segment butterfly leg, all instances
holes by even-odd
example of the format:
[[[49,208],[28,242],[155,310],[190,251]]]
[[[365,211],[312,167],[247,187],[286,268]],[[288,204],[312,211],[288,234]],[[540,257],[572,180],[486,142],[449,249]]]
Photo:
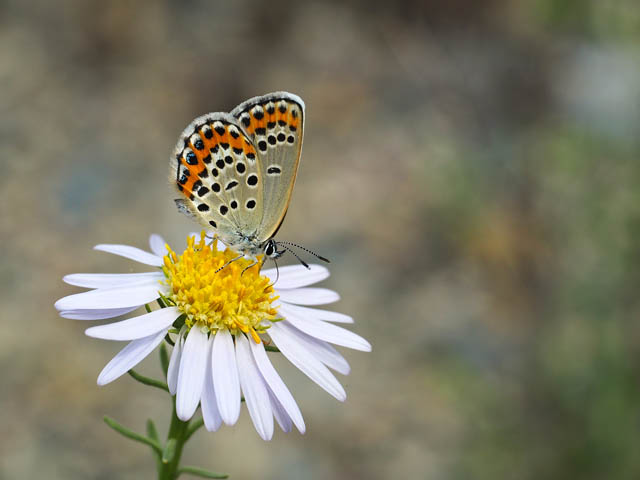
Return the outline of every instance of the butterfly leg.
[[[276,284],[279,279],[279,269],[278,265],[277,260],[276,258],[273,258],[276,269],[276,280],[272,283],[271,283],[270,287],[272,287]],[[266,260],[266,257],[264,257],[262,264],[263,266]]]
[[[242,254],[232,259],[227,262],[221,267],[217,269],[214,273],[217,273],[226,267],[230,264],[244,257],[244,254]]]
[[[241,276],[249,269],[258,264],[259,262],[255,260],[254,259],[253,263],[252,263],[242,271]]]

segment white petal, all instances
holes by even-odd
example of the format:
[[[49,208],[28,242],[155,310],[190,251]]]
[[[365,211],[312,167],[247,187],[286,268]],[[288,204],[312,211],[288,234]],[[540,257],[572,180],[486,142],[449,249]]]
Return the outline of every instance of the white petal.
[[[322,288],[301,288],[289,290],[278,290],[276,287],[276,294],[280,296],[280,300],[284,302],[302,305],[318,305],[331,303],[339,300],[340,298],[338,294],[334,291]]]
[[[63,277],[63,281],[71,285],[88,288],[108,288],[129,286],[136,285],[158,285],[159,281],[164,279],[163,272],[146,272],[144,273],[120,274],[71,274]]]
[[[222,418],[218,410],[215,392],[215,388],[213,382],[213,377],[211,365],[211,358],[206,359],[207,369],[205,375],[205,381],[201,401],[201,407],[205,428],[209,431],[217,431],[222,423]],[[211,355],[211,351],[213,342],[213,337],[209,337],[209,350],[208,355]]]
[[[181,420],[186,421],[192,417],[199,403],[203,389],[206,369],[206,362],[208,359],[208,341],[207,334],[203,332],[199,327],[193,327],[189,332],[186,339],[180,361],[176,400],[176,414]]]
[[[341,313],[335,312],[314,308],[303,307],[298,305],[286,304],[285,303],[287,310],[306,317],[339,323],[354,323],[353,318],[347,315]],[[282,303],[275,301],[275,306],[282,305]]]
[[[347,375],[350,371],[350,367],[348,363],[338,351],[327,342],[314,338],[302,332],[294,327],[287,321],[283,321],[278,323],[310,354],[330,368],[342,374]]]
[[[288,305],[282,305],[280,311],[289,323],[303,332],[313,337],[338,345],[362,351],[371,351],[371,345],[365,339],[354,333],[338,326],[312,318],[307,318],[298,314],[294,311],[287,309]]]
[[[269,396],[274,417],[282,430],[287,433],[291,431],[293,423],[288,415],[276,398],[273,393],[274,392],[269,391]]]
[[[146,337],[162,330],[166,330],[176,319],[181,313],[174,307],[169,307],[143,314],[143,315],[112,323],[88,328],[85,332],[86,336],[110,340],[134,340]]]
[[[156,256],[160,257],[164,257],[168,253],[166,247],[166,243],[164,239],[160,235],[156,234],[151,234],[149,241],[150,249]]]
[[[144,338],[132,341],[117,354],[104,368],[101,372],[97,381],[98,385],[105,385],[118,378],[136,365],[155,349],[158,344],[162,341],[166,333],[166,330]]]
[[[175,395],[177,390],[178,377],[183,348],[184,346],[184,334],[186,331],[186,326],[183,326],[176,340],[169,363],[167,373],[167,383],[171,395]]]
[[[125,257],[144,264],[159,267],[163,265],[163,261],[162,257],[153,254],[132,246],[112,244],[101,244],[95,246],[93,249],[106,252]]]
[[[275,268],[262,270],[260,274],[269,277],[273,283],[278,279],[275,285],[275,289],[286,289],[302,287],[316,283],[328,278],[330,274],[328,269],[323,266],[315,264],[310,264],[310,270],[301,265],[292,265],[279,267],[279,279],[278,272]]]
[[[138,306],[114,309],[84,309],[64,310],[59,313],[60,317],[77,320],[98,320],[112,318],[126,314],[138,308]]]
[[[305,426],[303,418],[298,406],[295,400],[278,374],[272,365],[264,349],[263,344],[255,344],[255,342],[249,342],[251,346],[251,350],[256,363],[261,374],[281,406],[286,412],[301,433],[305,433]]]
[[[119,308],[138,307],[159,298],[158,291],[162,289],[160,285],[143,285],[141,286],[127,286],[120,288],[99,289],[67,296],[60,299],[55,303],[55,308],[59,310],[94,309],[114,309]]]
[[[213,379],[218,409],[225,424],[232,425],[236,423],[240,413],[240,407],[241,397],[234,343],[231,335],[227,330],[217,331],[214,340],[211,359],[212,367]]]
[[[262,439],[268,440],[272,439],[274,427],[272,410],[268,390],[265,382],[262,377],[252,356],[247,338],[243,334],[236,336],[236,355],[240,381],[246,404],[256,430]]]
[[[307,352],[303,345],[285,328],[281,326],[280,323],[273,324],[269,330],[269,334],[285,357],[311,379],[330,394],[340,401],[346,400],[346,394],[342,386],[324,364]]]

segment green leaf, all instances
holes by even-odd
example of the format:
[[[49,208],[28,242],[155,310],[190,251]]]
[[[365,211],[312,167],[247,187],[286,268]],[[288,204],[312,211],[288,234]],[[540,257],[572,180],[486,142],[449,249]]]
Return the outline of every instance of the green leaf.
[[[173,326],[175,328],[179,331],[185,323],[186,319],[187,319],[187,315],[183,313],[174,321]]]
[[[228,478],[228,474],[222,474],[214,472],[211,472],[207,470],[196,467],[190,467],[186,466],[188,467],[183,467],[178,470],[178,476],[184,473],[204,478],[223,479]]]
[[[166,445],[162,454],[162,463],[167,464],[172,461],[175,455],[176,447],[177,442],[175,438],[172,438],[167,441]]]
[[[157,300],[158,305],[162,308],[166,308],[167,306],[167,304],[165,302],[165,298],[161,293],[159,298]]]
[[[173,348],[175,345],[174,341],[170,338],[170,337],[168,333],[167,334],[164,339],[167,343],[169,343]]]
[[[160,348],[159,355],[160,355],[160,359],[162,370],[166,379],[167,375],[169,362],[169,358],[167,350],[165,344],[163,343]]]
[[[155,441],[159,443],[159,438],[156,427],[152,419],[148,419],[146,425],[146,429],[148,437]]]
[[[171,306],[175,305],[175,302],[168,298],[160,292],[158,292],[160,297],[156,300],[158,304],[159,304],[161,308],[166,308],[166,307],[171,305]]]
[[[133,378],[141,383],[150,386],[169,392],[168,387],[166,383],[155,379],[149,378],[139,374],[132,369],[128,371],[129,375]]]
[[[162,449],[158,442],[132,431],[125,427],[120,424],[113,419],[105,415],[103,418],[106,424],[117,432],[126,437],[133,440],[147,445],[151,447],[154,451],[160,455],[162,454]]]
[[[147,313],[151,313],[152,312],[151,307],[147,304],[144,305],[147,312]]]
[[[280,352],[280,351],[277,347],[269,345],[265,345],[265,350],[271,352]]]

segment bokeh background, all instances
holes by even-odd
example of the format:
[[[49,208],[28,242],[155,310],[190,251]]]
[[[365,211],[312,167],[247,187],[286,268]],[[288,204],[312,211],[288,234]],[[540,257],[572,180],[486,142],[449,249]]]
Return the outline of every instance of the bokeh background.
[[[125,377],[103,388],[95,386],[98,372],[123,344],[84,337],[85,323],[58,318],[52,304],[59,297],[79,291],[61,282],[66,273],[143,271],[131,262],[90,249],[96,243],[124,243],[146,248],[149,234],[157,231],[177,247],[194,225],[174,209],[167,162],[179,133],[196,115],[230,109],[246,98],[276,90],[294,91],[306,100],[307,114],[303,159],[292,204],[279,238],[301,243],[332,258],[332,276],[324,285],[343,294],[335,308],[357,318],[353,330],[371,340],[373,353],[346,352],[353,373],[343,379],[349,398],[341,405],[283,360],[277,363],[306,417],[306,435],[277,433],[270,443],[259,440],[244,409],[238,426],[195,436],[183,460],[239,478],[290,479],[631,479],[640,478],[640,332],[638,290],[640,283],[640,8],[635,0],[292,1],[94,1],[0,0],[0,288],[2,340],[0,351],[0,479],[134,479],[154,477],[154,463],[146,447],[121,438],[102,423],[104,413],[141,432],[150,415],[166,433],[168,398]],[[148,375],[160,375],[155,355],[139,368]]]

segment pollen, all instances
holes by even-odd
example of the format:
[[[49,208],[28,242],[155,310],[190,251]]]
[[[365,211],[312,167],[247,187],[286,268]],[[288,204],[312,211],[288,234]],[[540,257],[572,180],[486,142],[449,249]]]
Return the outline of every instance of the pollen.
[[[166,300],[184,314],[184,321],[187,328],[197,327],[214,334],[219,330],[227,330],[236,335],[241,332],[250,336],[256,343],[260,343],[259,333],[263,333],[276,318],[277,311],[273,304],[277,297],[268,277],[260,275],[260,262],[249,269],[252,260],[243,258],[230,262],[239,254],[229,249],[222,251],[218,250],[216,240],[207,246],[204,230],[198,242],[194,237],[187,237],[187,249],[179,256],[167,245],[168,254],[164,258],[163,272],[166,278],[163,282],[169,287],[170,292]]]

